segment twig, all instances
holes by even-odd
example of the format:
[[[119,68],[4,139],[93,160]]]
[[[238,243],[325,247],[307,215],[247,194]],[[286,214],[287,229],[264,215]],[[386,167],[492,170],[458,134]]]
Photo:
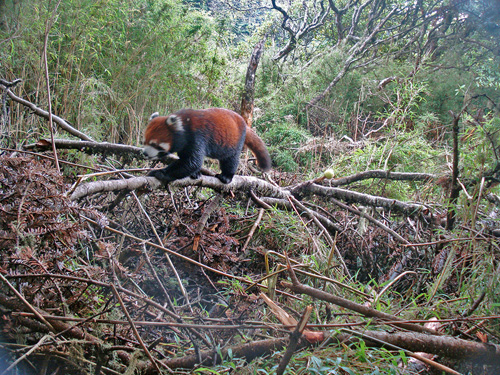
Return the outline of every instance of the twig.
[[[258,216],[250,231],[244,244],[241,251],[242,252],[244,253],[253,236],[255,232],[255,231],[259,225],[264,213],[264,208],[260,208],[259,211]]]
[[[144,343],[126,307],[114,284],[111,284],[112,289],[114,294],[116,298],[120,304],[125,315],[132,329],[137,340],[145,353],[148,357],[158,373],[161,373],[156,361]]]
[[[352,207],[341,202],[336,199],[332,198],[332,202],[338,206],[368,220],[373,224],[384,230],[398,240],[398,241],[407,246],[411,246],[408,240],[407,240],[396,232],[381,222],[377,220],[370,215],[367,214]]]
[[[386,321],[391,321],[391,325],[393,325],[405,329],[417,332],[426,333],[434,335],[440,335],[440,333],[422,326],[416,324],[404,323],[402,319],[390,314],[385,313],[361,304],[356,303],[346,299],[299,283],[290,266],[289,271],[293,284],[282,282],[281,284],[286,287],[297,293],[307,294],[312,297],[328,302],[359,313],[367,317],[376,318]],[[395,322],[401,322],[399,323],[393,323]]]
[[[167,291],[165,287],[161,281],[151,261],[145,245],[146,244],[142,244],[143,249],[143,253],[147,263],[150,268],[150,269],[153,274],[153,276],[161,288],[166,299],[171,309],[174,310],[175,306],[173,304]]]
[[[107,226],[101,226],[95,221],[89,218],[82,216],[85,220],[91,223],[111,232],[119,234],[123,236],[137,241],[164,251],[169,254],[180,258],[183,260],[207,270],[216,274],[243,282],[247,284],[253,284],[253,282],[247,278],[235,276],[216,269],[199,262],[170,249],[132,235]],[[257,287],[265,287],[264,285],[258,284]]]
[[[486,295],[486,291],[484,289],[479,296],[474,302],[467,312],[463,315],[466,316],[470,316],[479,306],[483,301]]]
[[[99,142],[84,140],[54,139],[53,141],[58,149],[73,149],[82,151],[88,153],[92,152],[105,154],[126,155],[143,158],[142,154],[143,148],[135,146],[113,143],[103,142]],[[41,139],[34,143],[23,146],[25,150],[43,151],[49,149],[51,144],[50,142],[44,139]],[[172,160],[177,158],[172,157]]]
[[[427,208],[425,205],[413,203],[408,203],[394,199],[371,195],[345,189],[333,187],[326,187],[313,183],[305,185],[297,185],[289,190],[294,196],[299,197],[314,195],[325,197],[329,199],[341,199],[349,203],[357,203],[367,206],[380,207],[400,213],[409,216],[419,218]]]
[[[253,200],[261,207],[267,209],[271,209],[275,207],[283,208],[291,210],[292,206],[289,200],[267,197],[262,197]],[[320,221],[324,228],[325,228],[331,233],[335,233],[343,231],[340,226],[334,223],[328,218],[322,214],[318,213],[318,212],[311,209],[306,210],[308,211],[300,211],[307,215],[311,220],[313,215]]]
[[[377,294],[373,302],[373,305],[376,306],[379,300],[386,291],[400,279],[404,276],[408,274],[417,274],[416,272],[410,271],[406,271],[400,274],[390,282],[378,293]]]
[[[310,215],[315,223],[324,234],[330,246],[335,252],[340,263],[345,273],[349,277],[351,277],[349,270],[344,260],[330,234],[316,216],[312,214]],[[295,198],[291,197],[294,204],[299,207],[306,212],[312,211],[306,207]]]
[[[1,375],[9,374],[10,370],[17,366],[18,362],[19,363],[30,355],[42,345],[48,339],[52,339],[52,335],[44,335],[31,349],[20,357],[15,361],[6,369],[0,374]]]
[[[23,80],[17,79],[12,82],[7,81],[0,78],[1,103],[0,122],[0,141],[7,137],[7,142],[9,142],[10,136],[9,137],[10,129],[9,107],[7,107],[7,89],[16,85]]]
[[[367,294],[356,289],[348,285],[331,278],[315,273],[308,272],[293,266],[294,272],[310,277],[315,278],[319,280],[325,281],[341,287],[357,295],[361,296],[366,299],[371,299],[372,297],[371,295]],[[267,251],[267,254],[272,254],[286,261],[286,256],[282,254],[269,250],[271,251]],[[296,265],[300,263],[292,259],[289,259],[290,262]],[[264,280],[267,276],[263,278]]]
[[[71,362],[74,358],[74,354],[66,352],[54,350],[49,353],[55,357],[59,357],[66,360]],[[120,366],[125,367],[119,372],[112,369],[111,368],[102,366],[101,369],[108,374],[115,375],[123,375],[126,368],[123,364]],[[98,368],[98,364],[83,357],[79,357],[78,360],[97,369]],[[79,342],[73,342],[76,346]],[[96,373],[95,375],[100,375]]]
[[[311,241],[318,254],[320,254],[320,247],[316,239],[310,231],[308,227],[307,228],[307,224],[300,214],[295,205],[296,199],[294,199],[291,195],[288,199],[294,211],[298,217],[302,224],[305,230],[308,234],[311,239]]]
[[[54,160],[55,159],[51,156],[46,155],[35,152],[20,150],[9,148],[0,147],[1,152],[2,151],[6,151],[14,153],[21,153],[29,155],[32,155],[42,159]],[[89,170],[100,171],[102,170],[91,166],[88,166],[81,164],[74,163],[63,160],[59,160],[59,164],[64,164],[79,168],[84,168]]]
[[[301,318],[294,331],[290,335],[290,342],[286,351],[282,358],[276,371],[276,375],[282,375],[284,372],[296,349],[298,344],[312,311],[313,307],[309,305],[306,308]]]
[[[460,192],[460,188],[458,183],[459,171],[459,139],[458,135],[459,131],[459,123],[463,110],[458,115],[454,114],[451,110],[450,112],[453,118],[452,125],[453,152],[452,169],[452,175],[450,192],[448,204],[449,206],[447,214],[446,227],[447,231],[453,229],[455,221],[456,215],[456,204],[458,200]]]
[[[55,333],[57,332],[53,326],[24,298],[4,276],[0,273],[0,278],[13,292],[28,308],[31,312],[32,311],[39,320],[48,327],[51,332]]]
[[[98,344],[103,342],[100,339],[92,335],[85,331],[79,329],[75,327],[59,321],[54,321],[49,325],[44,325],[35,321],[29,322],[29,326],[34,326],[31,324],[35,323],[37,324],[36,331],[51,331],[50,327],[52,327],[53,332],[56,333],[61,332],[66,330],[67,331],[66,335],[79,339],[83,339]],[[0,304],[6,307],[11,310],[24,311],[23,307],[24,303],[19,302],[15,300],[7,298],[5,295],[0,294]],[[42,312],[32,312],[37,318],[43,322],[44,318],[48,314],[42,310]],[[42,316],[43,320],[38,317]],[[23,275],[16,275],[19,276],[25,276]]]
[[[89,141],[93,141],[92,138],[76,129],[72,126],[65,120],[58,116],[51,114],[53,121],[57,124],[64,130],[73,135],[83,140]],[[29,108],[37,115],[47,119],[49,118],[49,113],[46,111],[38,107],[34,104],[30,102],[15,95],[11,90],[7,89],[7,95],[13,100]]]
[[[176,280],[183,295],[186,300],[186,302],[191,308],[188,295],[183,285],[179,275],[169,255],[165,254],[168,263],[171,269],[175,276]],[[138,198],[134,191],[132,192],[133,196],[149,223],[152,229],[159,244],[163,247],[163,242],[158,234],[154,225],[151,219]],[[155,277],[161,286],[165,294],[171,308],[174,309],[174,307],[167,293],[165,288],[158,277],[150,261],[146,251],[145,252],[146,259]]]
[[[198,249],[200,239],[207,222],[210,216],[219,206],[221,196],[218,194],[209,204],[207,208],[204,210],[202,215],[195,230],[195,234],[193,242],[193,251],[197,251]]]
[[[22,82],[22,79],[16,79],[13,81],[12,82],[4,80],[5,79],[0,78],[0,85],[2,85],[6,87],[7,88],[13,87],[17,85],[18,83]]]
[[[56,147],[54,143],[54,130],[52,118],[52,109],[51,96],[49,75],[48,62],[48,58],[47,49],[49,33],[51,28],[56,21],[57,17],[56,13],[61,1],[59,0],[56,5],[52,13],[51,18],[47,20],[46,24],[44,40],[43,52],[44,68],[45,74],[47,95],[48,107],[48,112],[49,128],[51,136],[52,151],[53,151],[56,170],[60,173],[60,169],[58,159],[57,151]]]
[[[272,328],[274,329],[279,327],[269,323],[263,324],[259,322],[254,322],[238,324],[202,324],[171,322],[145,321],[134,321],[135,326],[162,327],[190,328],[198,330],[204,329],[209,330],[224,330],[247,329],[254,329],[261,328],[265,329]],[[76,322],[81,325],[90,321],[93,323],[104,324],[122,325],[129,324],[128,320],[105,319],[94,319],[99,313],[89,318],[80,318],[51,315],[43,315],[46,319],[70,322]],[[13,312],[12,316],[34,317],[34,313],[22,312]]]

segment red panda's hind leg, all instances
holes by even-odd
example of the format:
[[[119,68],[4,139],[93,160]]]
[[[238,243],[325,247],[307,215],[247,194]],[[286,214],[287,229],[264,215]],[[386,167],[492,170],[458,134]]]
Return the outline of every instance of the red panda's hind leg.
[[[220,173],[222,174],[216,174],[216,176],[222,183],[227,184],[231,182],[233,177],[234,176],[229,177]]]
[[[233,156],[225,159],[220,160],[220,165],[221,173],[216,175],[216,176],[222,183],[227,184],[231,182],[233,177],[236,172],[239,162],[239,156]]]

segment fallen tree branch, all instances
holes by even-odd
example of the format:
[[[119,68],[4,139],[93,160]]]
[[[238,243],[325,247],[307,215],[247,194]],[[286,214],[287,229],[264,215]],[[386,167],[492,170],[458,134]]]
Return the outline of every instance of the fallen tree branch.
[[[83,340],[94,343],[103,343],[100,339],[92,335],[77,327],[73,327],[69,324],[58,320],[53,320],[49,318],[50,325],[48,326],[44,324],[42,325],[36,320],[24,317],[18,317],[19,321],[24,325],[28,327],[35,325],[38,332],[47,333],[52,327],[53,332],[57,333],[65,331],[68,337],[72,337],[76,339]],[[25,305],[14,298],[9,298],[6,296],[0,294],[0,304],[10,311],[25,312],[33,312],[25,306]],[[43,316],[50,315],[45,311],[38,308],[37,313]]]
[[[352,203],[362,204],[368,206],[380,207],[414,217],[418,217],[427,207],[419,204],[402,202],[397,200],[360,193],[339,188],[331,188],[318,185],[313,183],[297,186],[290,190],[276,186],[256,177],[236,175],[230,184],[223,184],[216,178],[209,176],[202,176],[197,179],[186,178],[168,183],[172,187],[185,187],[192,186],[207,187],[219,192],[228,192],[232,191],[247,192],[253,191],[258,192],[263,196],[281,199],[287,199],[291,195],[298,197],[309,195],[316,195],[328,198],[337,198]],[[124,180],[94,181],[77,186],[70,196],[70,200],[77,200],[89,195],[104,192],[141,189],[154,190],[164,186],[160,181],[153,177],[136,177]],[[270,203],[261,198],[264,203]],[[275,202],[282,204],[284,202]]]
[[[52,332],[55,332],[55,328],[52,326],[50,322],[48,322],[38,310],[28,302],[20,292],[0,273],[0,278],[14,293],[19,299],[26,307],[29,311],[33,312],[40,322],[41,322],[46,325],[48,329]]]
[[[58,139],[54,139],[54,143],[58,149],[76,149],[90,154],[96,152],[106,154],[128,155],[129,154],[143,158],[142,153],[143,149],[140,147],[106,142],[84,141],[78,140]],[[35,143],[24,146],[24,150],[43,151],[50,150],[51,146],[50,141],[42,139]]]
[[[15,368],[18,364],[28,357],[47,341],[52,338],[52,336],[48,334],[46,335],[45,335],[34,345],[25,353],[6,368],[0,375],[4,375],[12,373],[10,371]]]
[[[296,327],[293,331],[290,336],[290,341],[286,350],[282,358],[276,371],[276,375],[281,375],[283,374],[297,347],[304,331],[305,327],[313,309],[313,306],[309,305],[306,308],[302,316],[300,321],[297,323]]]
[[[492,344],[470,341],[448,336],[439,336],[422,333],[412,332],[396,332],[390,333],[382,331],[364,331],[359,334],[368,345],[378,347],[384,346],[383,342],[409,350],[413,352],[421,352],[430,353],[449,358],[475,362],[487,365],[500,366],[500,346]],[[345,336],[341,335],[337,340],[344,341]],[[348,340],[352,342],[352,335],[348,335],[351,337]],[[375,339],[370,341],[371,338]]]
[[[391,325],[416,332],[425,333],[434,335],[438,335],[440,333],[417,324],[403,322],[403,319],[393,315],[382,312],[367,306],[356,303],[346,299],[299,283],[295,281],[293,283],[281,282],[282,286],[291,290],[296,293],[306,294],[310,296],[336,305],[361,314],[367,317],[379,319],[383,321],[390,321]],[[292,277],[293,282],[294,277]]]
[[[339,188],[322,186],[311,182],[307,184],[301,184],[294,187],[289,191],[296,197],[302,197],[312,195],[322,196],[323,197],[340,199],[349,203],[355,203],[373,207],[380,207],[388,210],[392,210],[411,217],[419,217],[423,211],[427,210],[426,206],[420,204],[403,202],[395,199],[391,199],[357,192]]]
[[[404,238],[396,232],[381,222],[372,217],[372,216],[365,213],[341,202],[333,198],[331,198],[334,204],[335,204],[343,209],[348,211],[356,215],[369,221],[374,225],[382,229],[391,235],[395,238],[400,242],[406,245],[411,246],[408,240]]]
[[[168,186],[182,188],[192,186],[207,187],[219,192],[228,192],[232,191],[249,192],[250,190],[257,191],[266,196],[276,197],[285,199],[291,194],[287,190],[282,189],[256,177],[248,176],[240,176],[236,175],[230,184],[223,184],[218,178],[209,176],[202,176],[198,179],[186,178],[170,182]],[[124,180],[95,181],[82,184],[76,187],[70,196],[70,200],[77,200],[89,195],[104,192],[141,189],[148,190],[154,190],[164,186],[159,180],[153,177],[136,177]]]
[[[170,186],[186,187],[191,186],[199,186],[208,187],[220,192],[226,192],[235,190],[242,191],[259,191],[263,197],[269,197],[287,199],[291,194],[298,198],[305,196],[312,195],[341,199],[347,202],[388,209],[410,216],[419,216],[421,212],[427,209],[425,206],[356,192],[344,189],[332,187],[327,187],[317,184],[313,181],[308,181],[292,187],[284,188],[277,187],[255,177],[241,176],[236,176],[230,184],[224,185],[217,180],[203,177],[196,180],[188,178],[171,182]],[[107,181],[97,181],[80,185],[71,195],[71,200],[76,200],[88,195],[107,191],[132,190],[144,188],[148,190],[154,190],[159,188],[163,185],[157,180],[153,181],[151,177],[146,180],[132,178],[127,180]],[[142,148],[134,146],[103,142],[56,139],[55,143],[58,149],[78,149],[85,152],[91,150],[104,153],[125,154],[130,153],[136,156],[142,156]],[[423,173],[403,173],[380,170],[373,170],[360,173],[331,181],[331,185],[342,185],[370,178],[386,178],[395,180],[418,181],[429,181],[438,177],[434,175]],[[50,150],[51,144],[46,140],[41,140],[34,144],[27,145],[24,149],[41,150]],[[328,229],[336,227],[332,222],[328,223],[322,218],[318,218]],[[211,171],[203,168],[202,173],[213,177]],[[274,202],[287,207],[288,202]],[[261,198],[263,202],[273,205]]]
[[[80,139],[88,141],[93,141],[93,139],[82,132],[76,129],[65,120],[62,118],[51,113],[52,120],[57,124],[64,130]],[[5,88],[7,95],[13,100],[29,108],[36,114],[48,120],[50,116],[48,112],[38,107],[34,104],[24,99],[17,96],[9,89]]]
[[[353,175],[340,178],[330,181],[330,186],[339,186],[351,184],[351,183],[368,179],[385,179],[397,181],[420,181],[425,182],[432,181],[440,177],[434,174],[422,173],[415,173],[395,172],[383,170],[370,170],[368,171],[364,171]]]
[[[149,359],[151,363],[157,372],[160,373],[160,370],[156,362],[154,357],[152,356],[150,350],[146,346],[140,335],[138,330],[134,323],[132,318],[129,313],[122,299],[114,285],[112,283],[111,287],[116,300],[118,301],[127,319],[137,341],[142,349],[145,353]]]
[[[215,365],[222,362],[222,359],[228,358],[228,352],[231,351],[234,358],[243,358],[249,361],[257,357],[269,354],[273,351],[280,350],[287,344],[288,340],[287,338],[279,338],[277,339],[272,339],[255,341],[218,350],[205,350],[200,352],[201,362],[196,354],[162,361],[160,361],[171,369],[184,368],[192,368],[200,364],[205,365]],[[153,368],[149,367],[146,371],[146,374],[154,374]],[[219,355],[221,354],[223,358]]]

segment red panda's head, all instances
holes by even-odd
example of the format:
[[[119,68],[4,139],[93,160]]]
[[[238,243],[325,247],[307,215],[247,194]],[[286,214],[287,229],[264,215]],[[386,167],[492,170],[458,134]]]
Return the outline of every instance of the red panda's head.
[[[173,152],[174,136],[184,130],[182,120],[178,115],[161,116],[156,112],[151,115],[149,123],[145,131],[144,138],[144,146],[143,153],[148,159],[155,160],[162,159],[170,153]]]

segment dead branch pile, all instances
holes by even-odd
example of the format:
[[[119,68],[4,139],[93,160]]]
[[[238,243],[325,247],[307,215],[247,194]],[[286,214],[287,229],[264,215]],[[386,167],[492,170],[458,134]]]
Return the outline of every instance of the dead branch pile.
[[[6,350],[12,373],[87,373],[86,365],[96,373],[167,373],[202,365],[212,366],[231,356],[251,360],[288,347],[287,354],[307,345],[307,341],[290,341],[288,331],[295,320],[281,321],[279,309],[273,309],[280,323],[268,314],[260,296],[261,289],[278,297],[282,304],[292,306],[295,297],[304,298],[321,310],[314,326],[300,331],[310,342],[341,343],[357,346],[360,339],[371,345],[400,350],[440,370],[458,373],[412,351],[425,351],[452,361],[467,359],[478,375],[500,368],[500,348],[486,343],[480,327],[487,327],[490,319],[470,317],[477,305],[466,315],[440,323],[438,332],[423,325],[428,320],[415,310],[401,316],[373,309],[387,290],[354,289],[337,281],[358,270],[358,281],[390,281],[391,291],[399,295],[423,293],[435,276],[403,271],[410,269],[434,269],[436,275],[450,265],[429,253],[428,248],[441,249],[446,241],[439,241],[424,248],[410,244],[408,240],[426,243],[434,239],[431,223],[425,223],[425,217],[390,222],[375,210],[358,211],[337,201],[322,204],[326,210],[294,198],[293,192],[310,193],[307,189],[333,189],[316,181],[283,189],[255,178],[239,177],[228,187],[222,188],[209,177],[173,184],[169,188],[147,191],[95,190],[93,195],[83,194],[76,203],[65,195],[71,189],[49,163],[32,158],[2,157],[0,161],[1,306],[2,347]],[[329,264],[323,275],[314,274],[307,263],[308,256]],[[465,272],[468,259],[457,254],[451,258],[449,253],[437,253]],[[284,216],[271,214],[269,203],[289,212],[299,220],[291,225]],[[452,275],[439,285],[452,294],[458,280]],[[261,195],[241,201],[247,186],[251,186]],[[100,180],[95,183],[113,185],[115,181],[138,181],[140,177],[124,180]],[[276,283],[276,277],[282,280],[287,269],[293,283]],[[266,267],[279,272],[264,281]],[[388,325],[396,334],[372,329]],[[245,214],[235,210],[240,201],[246,204]],[[461,334],[461,340],[442,334],[451,331]],[[328,329],[342,329],[328,340]],[[480,340],[472,340],[471,331],[475,326]],[[304,284],[312,283],[324,286],[322,290]],[[283,249],[289,249],[290,260],[284,258]],[[231,189],[237,194],[232,199],[225,189]],[[268,210],[254,209],[252,201]],[[294,232],[283,235],[287,227]],[[279,368],[286,368],[288,358]]]

